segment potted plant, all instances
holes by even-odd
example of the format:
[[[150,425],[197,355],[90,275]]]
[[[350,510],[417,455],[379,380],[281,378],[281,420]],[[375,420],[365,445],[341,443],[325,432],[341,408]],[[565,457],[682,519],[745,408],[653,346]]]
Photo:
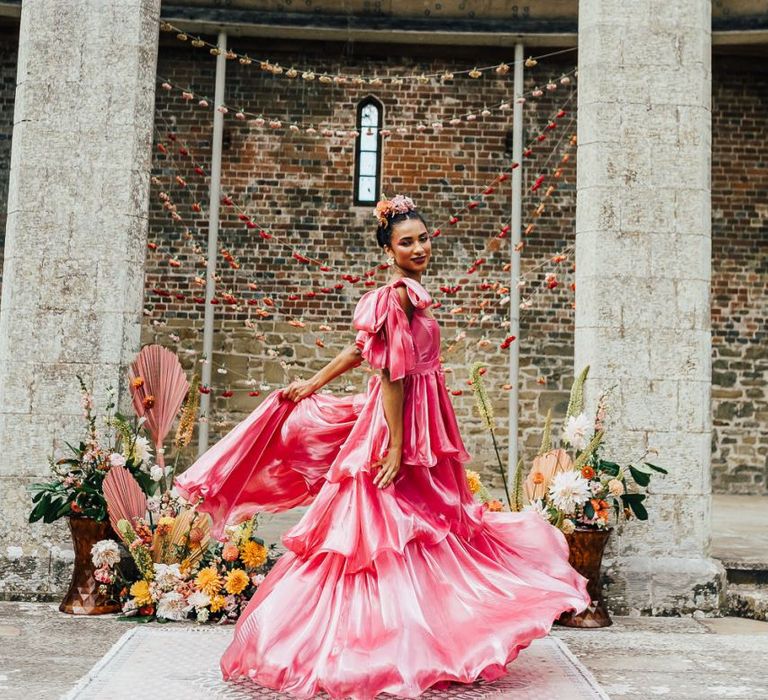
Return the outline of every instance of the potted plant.
[[[667,474],[665,469],[645,460],[654,450],[649,450],[629,464],[622,465],[602,457],[607,394],[599,396],[595,417],[592,421],[583,411],[583,386],[589,370],[588,365],[574,381],[571,390],[561,446],[554,446],[551,434],[551,410],[546,419],[541,447],[523,484],[523,492],[527,504],[523,508],[534,510],[563,532],[570,546],[570,564],[589,580],[588,588],[593,604],[579,616],[567,612],[558,620],[562,624],[575,627],[602,627],[610,625],[611,621],[603,600],[601,577],[602,556],[612,529],[611,523],[624,519],[648,520],[648,513],[643,503],[647,497],[644,491],[654,473]],[[518,469],[518,484],[523,471]],[[574,450],[572,456],[566,448]]]
[[[118,413],[114,413],[114,395],[111,388],[107,390],[108,400],[102,437],[98,435],[97,420],[93,413],[93,396],[79,375],[81,403],[86,426],[85,437],[77,444],[65,443],[70,454],[59,459],[50,458],[50,465],[54,478],[49,481],[32,484],[29,488],[33,505],[29,518],[30,522],[43,521],[49,524],[62,517],[68,518],[75,554],[74,568],[69,588],[60,606],[62,612],[74,614],[99,614],[116,611],[120,608],[100,594],[94,581],[91,548],[97,541],[114,536],[107,518],[107,509],[103,491],[104,479],[111,469],[117,466],[127,469],[146,492],[151,493],[154,489],[151,473],[151,450],[148,439],[142,435],[142,420],[131,423]]]
[[[159,345],[148,345],[142,349],[130,367],[129,376],[133,405],[138,419],[132,422],[115,411],[114,390],[107,389],[108,402],[101,431],[97,427],[97,420],[93,412],[93,396],[79,376],[83,414],[86,424],[86,437],[76,446],[65,442],[71,454],[50,462],[54,478],[50,481],[30,485],[33,505],[29,520],[50,523],[62,517],[68,517],[75,553],[75,563],[70,586],[60,606],[61,611],[74,614],[97,614],[119,611],[119,603],[106,598],[96,579],[91,549],[98,541],[118,537],[109,521],[104,488],[108,476],[112,470],[123,470],[146,496],[167,491],[175,467],[165,467],[163,442],[184,400],[196,409],[196,389],[192,391],[176,355]],[[178,428],[188,442],[193,428],[194,419],[186,415]],[[102,558],[113,562],[116,554],[105,550]],[[153,445],[158,464],[151,464]]]

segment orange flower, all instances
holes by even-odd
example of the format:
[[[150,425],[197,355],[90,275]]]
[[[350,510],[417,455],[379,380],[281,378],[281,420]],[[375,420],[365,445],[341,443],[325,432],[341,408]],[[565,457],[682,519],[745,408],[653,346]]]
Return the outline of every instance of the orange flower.
[[[250,540],[242,547],[241,559],[246,566],[251,569],[261,567],[267,560],[267,551],[265,547],[257,542]]]
[[[144,407],[148,409],[153,407],[155,402],[155,399],[153,395],[148,395],[150,396],[145,397],[142,402]]]
[[[533,484],[538,485],[543,484],[545,479],[544,476],[540,471],[535,471],[537,472],[532,473],[531,478]]]
[[[592,479],[595,475],[595,471],[591,465],[585,465],[581,470],[581,475],[586,479]]]
[[[235,544],[231,543],[227,543],[223,548],[222,553],[222,558],[226,561],[231,562],[235,561],[239,558],[240,554],[239,548]]]
[[[495,512],[499,512],[503,510],[503,503],[499,500],[495,499],[487,502],[486,505],[489,511]]]
[[[591,503],[594,509],[595,513],[595,517],[606,522],[608,521],[610,514],[610,508],[609,504],[605,500],[599,499],[591,499]]]
[[[138,388],[144,385],[144,381],[142,377],[135,377],[132,381],[132,385],[134,388]]]

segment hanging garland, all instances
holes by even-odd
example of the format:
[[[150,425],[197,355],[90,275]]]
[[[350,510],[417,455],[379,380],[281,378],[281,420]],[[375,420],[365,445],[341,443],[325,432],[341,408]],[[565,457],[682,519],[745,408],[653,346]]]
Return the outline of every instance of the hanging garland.
[[[166,20],[160,20],[160,30],[167,33],[175,33],[178,40],[187,43],[194,48],[205,49],[212,56],[224,55],[227,60],[236,60],[243,66],[258,66],[262,71],[290,80],[316,81],[320,84],[350,87],[381,86],[388,84],[395,86],[402,86],[412,82],[424,85],[430,84],[434,80],[444,83],[453,80],[458,76],[465,76],[476,81],[488,73],[504,77],[518,63],[514,60],[508,63],[504,62],[492,65],[459,70],[412,74],[406,74],[397,76],[385,75],[376,75],[369,77],[359,74],[347,74],[331,72],[325,72],[313,67],[297,68],[293,66],[287,69],[275,62],[265,59],[254,59],[245,54],[241,54],[231,49],[226,50],[197,36],[192,36]],[[577,46],[523,59],[524,67],[531,68],[536,66],[539,60],[576,51]]]
[[[323,123],[316,127],[313,123],[308,125],[281,117],[264,115],[223,103],[215,107],[218,111],[237,120],[250,120],[249,124],[268,133],[291,134],[299,134],[319,138],[358,138],[360,131],[347,125]],[[406,123],[378,130],[383,138],[387,138],[417,134],[437,133],[464,124],[477,123],[479,119],[491,116],[496,111],[501,117],[512,109],[512,99],[508,99],[490,107],[485,106],[444,119],[427,122],[422,120],[416,122],[415,126]],[[185,86],[180,86],[158,75],[161,89],[170,92],[176,92],[182,100],[188,103],[196,102],[197,106],[204,109],[211,108],[213,100]],[[563,75],[557,83],[549,83],[547,87],[549,93],[561,86],[570,86],[578,70],[574,68]],[[516,99],[516,102],[523,104],[530,98],[539,99],[545,92],[539,88],[534,88]]]
[[[221,202],[226,206],[233,207],[239,218],[249,229],[258,229],[260,237],[266,240],[274,239],[288,248],[293,258],[303,265],[316,265],[323,273],[335,271],[335,267],[313,258],[298,250],[285,237],[272,233],[267,233],[230,195],[223,195]],[[509,173],[520,165],[514,162],[488,183],[461,208],[457,210],[432,233],[433,238],[442,234],[442,226],[455,226],[464,214],[473,211],[483,199],[491,197],[495,192],[495,186],[508,179]],[[371,279],[379,270],[386,269],[386,265],[378,264],[359,275],[342,274],[339,280],[333,287],[338,290],[343,289],[344,285],[342,279],[353,285],[365,277],[365,286],[376,286],[376,281]],[[182,219],[167,193],[161,191],[160,196],[174,221],[181,223]],[[311,289],[304,293],[305,298],[314,298],[318,293],[329,294],[333,289],[327,285],[315,290]],[[232,268],[239,269],[240,265],[230,251],[225,249],[224,258]],[[533,153],[532,143],[541,141],[537,135],[524,150],[525,157],[531,157]],[[557,126],[557,121],[550,120],[542,133],[546,134]],[[177,175],[173,180],[181,187],[186,188],[186,180]],[[190,157],[190,150],[182,144],[179,148],[179,154]],[[230,294],[225,303],[234,306],[238,303],[237,298]],[[509,231],[509,226],[504,226],[496,237],[503,238]],[[555,118],[564,117],[567,112],[561,106],[555,114]],[[199,203],[193,203],[193,211],[200,214],[203,210]],[[158,149],[168,156],[169,150],[159,141]],[[295,294],[288,294],[288,300],[295,301],[302,297]],[[172,258],[168,263],[174,267],[180,266],[180,262]],[[195,167],[195,174],[205,173],[204,169],[199,165]],[[152,290],[162,296],[163,292],[156,288]],[[214,299],[211,303],[219,304],[219,299]],[[536,180],[541,183],[543,176],[539,176]],[[158,244],[150,245],[156,250]],[[171,138],[176,143],[176,135]],[[528,226],[525,233],[531,232]],[[252,299],[245,302],[250,304]]]

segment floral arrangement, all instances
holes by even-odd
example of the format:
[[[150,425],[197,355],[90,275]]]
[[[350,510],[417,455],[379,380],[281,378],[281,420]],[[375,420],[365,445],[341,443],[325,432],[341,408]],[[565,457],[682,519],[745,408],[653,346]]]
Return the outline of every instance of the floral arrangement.
[[[117,527],[123,542],[130,553],[133,566],[123,566],[119,543],[104,539],[93,546],[91,553],[101,591],[117,598],[127,619],[169,621],[194,620],[200,623],[212,622],[225,623],[236,620],[274,562],[274,558],[256,533],[257,517],[228,529],[226,542],[214,542],[210,540],[208,516],[197,513],[194,508],[177,496],[167,492],[148,501],[149,519],[135,518],[133,524],[122,518]]]
[[[85,437],[76,446],[66,442],[72,455],[56,460],[49,458],[54,478],[50,481],[30,485],[33,505],[29,518],[30,523],[40,520],[50,523],[64,516],[88,517],[100,521],[107,520],[107,511],[103,491],[103,481],[111,469],[117,466],[127,469],[144,491],[150,495],[157,489],[156,483],[163,477],[162,470],[152,463],[152,450],[148,438],[143,435],[143,420],[131,422],[118,413],[112,413],[115,407],[114,392],[111,387],[107,389],[108,404],[103,419],[102,436],[98,434],[96,418],[93,413],[94,400],[82,377],[78,376],[81,394],[82,414],[86,424]]]
[[[492,439],[510,511],[532,510],[566,533],[570,533],[577,529],[604,529],[609,526],[612,514],[616,518],[647,520],[648,514],[643,502],[646,498],[645,489],[654,473],[666,474],[667,470],[644,460],[656,450],[648,450],[638,459],[624,466],[605,459],[601,455],[607,406],[607,394],[600,395],[594,419],[590,419],[583,410],[583,387],[590,367],[585,368],[574,381],[571,389],[561,444],[553,446],[551,410],[547,416],[540,449],[528,474],[524,475],[523,461],[519,460],[511,490],[508,485],[495,434],[495,424],[492,405],[486,393],[482,378],[486,368],[482,362],[475,362],[471,368],[469,381],[475,396],[477,409]],[[466,469],[468,489],[490,510],[504,510],[505,506],[488,491],[477,472]],[[568,446],[575,453],[572,457],[567,450]]]
[[[522,509],[535,511],[567,534],[577,529],[604,529],[609,526],[612,514],[618,518],[646,520],[649,516],[643,502],[647,496],[642,490],[648,486],[653,472],[667,474],[665,469],[643,460],[656,450],[647,450],[640,458],[625,466],[602,458],[602,452],[607,403],[607,393],[599,397],[595,418],[591,420],[583,411],[583,386],[589,370],[588,365],[575,380],[572,386],[560,448],[554,447],[551,434],[551,410],[546,420],[541,447],[526,478],[522,483],[522,470],[518,469],[515,488],[519,495],[521,481],[527,504]],[[574,456],[568,454],[566,447],[573,448]]]
[[[381,226],[385,226],[388,218],[397,214],[406,213],[415,209],[415,205],[412,199],[403,195],[396,195],[391,199],[382,198],[377,204],[374,211],[374,215]]]
[[[33,505],[29,518],[30,523],[41,519],[48,524],[66,515],[104,521],[108,518],[104,489],[105,476],[115,467],[125,467],[146,495],[167,491],[174,478],[179,456],[191,440],[199,406],[198,377],[194,375],[191,387],[175,354],[157,345],[143,347],[129,369],[129,382],[136,419],[130,420],[115,411],[115,392],[110,386],[107,390],[108,403],[100,427],[94,412],[94,397],[79,375],[83,417],[86,423],[85,438],[76,446],[65,442],[72,455],[57,460],[49,459],[54,480],[29,486]],[[177,415],[179,419],[173,443],[177,454],[172,466],[165,466],[163,442]]]

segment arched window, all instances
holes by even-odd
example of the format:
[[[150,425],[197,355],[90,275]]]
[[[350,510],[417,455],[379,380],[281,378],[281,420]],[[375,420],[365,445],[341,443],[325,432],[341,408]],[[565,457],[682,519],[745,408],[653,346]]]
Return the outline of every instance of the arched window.
[[[360,205],[374,204],[379,200],[380,189],[382,144],[381,131],[383,123],[383,105],[373,97],[369,96],[364,99],[358,104],[357,113],[357,129],[359,133],[356,143],[354,205]]]

